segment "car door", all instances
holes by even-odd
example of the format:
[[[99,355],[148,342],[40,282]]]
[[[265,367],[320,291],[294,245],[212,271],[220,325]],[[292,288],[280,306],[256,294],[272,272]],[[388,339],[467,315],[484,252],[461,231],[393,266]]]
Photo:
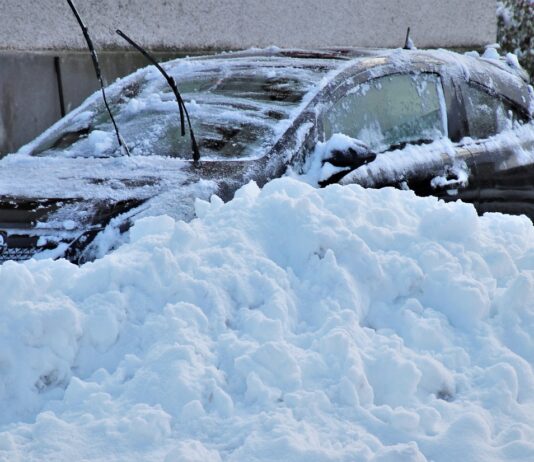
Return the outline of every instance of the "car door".
[[[534,220],[534,128],[525,109],[518,105],[504,95],[473,81],[462,81],[460,87],[466,116],[468,137],[464,140],[463,145],[471,154],[475,161],[477,186],[479,190],[479,213],[490,212],[498,212],[516,214],[525,214]]]
[[[461,199],[475,203],[478,196],[473,179],[473,166],[471,153],[455,142],[459,132],[458,117],[449,116],[457,109],[456,94],[451,82],[436,72],[418,72],[411,73],[388,73],[366,80],[350,88],[346,88],[334,98],[331,106],[323,112],[320,118],[320,128],[324,142],[338,132],[365,143],[371,152],[376,153],[376,159],[356,169],[342,178],[341,183],[358,183],[366,187],[392,186],[413,189],[419,196],[434,195],[448,200]]]

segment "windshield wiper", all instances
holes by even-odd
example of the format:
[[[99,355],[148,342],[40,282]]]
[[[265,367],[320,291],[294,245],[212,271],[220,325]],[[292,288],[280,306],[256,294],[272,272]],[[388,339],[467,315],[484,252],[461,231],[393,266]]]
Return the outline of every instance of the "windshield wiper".
[[[103,98],[104,103],[111,120],[114,127],[118,143],[122,151],[124,151],[129,157],[130,153],[127,146],[119,132],[118,126],[115,121],[108,104],[104,88],[104,84],[102,79],[100,66],[96,52],[92,41],[88,32],[88,29],[83,22],[76,8],[71,0],[67,0],[67,1],[75,16],[81,28],[91,54],[93,64],[96,74],[96,76],[99,82]]]
[[[168,84],[171,88],[174,94],[179,107],[181,130],[181,136],[185,136],[185,131],[184,112],[187,121],[190,134],[192,147],[194,164],[197,165],[200,158],[200,153],[193,131],[189,115],[184,102],[179,92],[175,81],[173,77],[171,77],[155,59],[155,58],[123,32],[117,28],[116,33],[122,37],[148,59],[159,71],[165,78]]]

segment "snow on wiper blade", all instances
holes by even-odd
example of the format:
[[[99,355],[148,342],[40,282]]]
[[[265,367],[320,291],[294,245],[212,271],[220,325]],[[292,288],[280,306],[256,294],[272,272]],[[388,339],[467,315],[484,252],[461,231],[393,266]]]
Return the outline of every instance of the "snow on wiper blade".
[[[98,58],[93,43],[89,34],[88,29],[82,20],[76,8],[71,0],[67,0],[68,3],[73,12],[82,31],[88,47],[90,51],[94,68],[96,73],[96,76],[99,82],[105,106],[109,115],[115,131],[118,143],[122,151],[126,153],[129,157],[130,153],[126,144],[119,132],[118,126],[115,121],[107,101]]]
[[[179,92],[175,81],[173,77],[169,75],[150,53],[148,52],[119,29],[115,32],[135,48],[153,64],[165,78],[167,82],[174,94],[179,107],[180,115],[181,135],[185,137],[185,131],[184,112],[187,121],[190,134],[193,154],[194,163],[197,164],[200,158],[200,152],[195,138],[187,109],[183,100]]]

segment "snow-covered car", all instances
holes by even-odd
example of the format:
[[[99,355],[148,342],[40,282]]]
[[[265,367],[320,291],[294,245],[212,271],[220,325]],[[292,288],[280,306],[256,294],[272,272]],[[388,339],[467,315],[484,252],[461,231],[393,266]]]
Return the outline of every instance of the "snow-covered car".
[[[34,256],[65,257],[77,263],[103,255],[117,243],[136,217],[163,213],[186,220],[194,218],[194,199],[208,200],[214,193],[226,202],[238,188],[252,180],[261,185],[288,172],[320,185],[357,183],[365,187],[391,186],[410,189],[421,195],[435,195],[446,200],[460,199],[474,204],[479,212],[493,211],[523,213],[534,219],[534,131],[532,127],[533,95],[526,76],[511,55],[504,59],[436,50],[379,50],[345,49],[312,51],[269,49],[176,60],[163,64],[167,72],[175,79],[189,112],[201,155],[200,162],[193,161],[189,136],[181,137],[175,96],[155,66],[150,66],[112,84],[107,90],[111,108],[131,155],[123,155],[99,93],[94,95],[27,146],[0,161],[0,261],[25,259]]]

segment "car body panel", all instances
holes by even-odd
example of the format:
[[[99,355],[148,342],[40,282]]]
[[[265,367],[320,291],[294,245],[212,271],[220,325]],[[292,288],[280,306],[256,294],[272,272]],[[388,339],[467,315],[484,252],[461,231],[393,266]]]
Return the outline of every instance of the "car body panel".
[[[497,212],[513,214],[525,214],[534,220],[534,131],[528,127],[518,128],[514,134],[499,134],[489,139],[483,140],[474,140],[463,145],[476,160],[476,180],[479,197],[477,205],[480,213],[491,212]]]

